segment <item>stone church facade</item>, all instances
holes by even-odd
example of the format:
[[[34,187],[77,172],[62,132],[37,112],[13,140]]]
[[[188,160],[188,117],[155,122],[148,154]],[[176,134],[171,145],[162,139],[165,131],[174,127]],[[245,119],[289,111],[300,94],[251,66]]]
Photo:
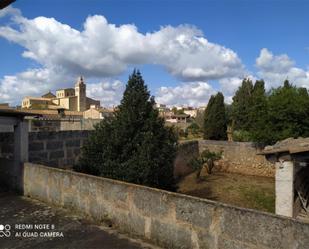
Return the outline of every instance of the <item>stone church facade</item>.
[[[49,92],[40,97],[25,97],[22,101],[22,108],[27,109],[64,109],[66,110],[82,112],[91,108],[89,107],[92,106],[99,108],[100,106],[100,101],[92,99],[86,96],[86,85],[84,82],[83,77],[79,77],[75,85],[75,88],[58,89],[55,96],[53,93]]]

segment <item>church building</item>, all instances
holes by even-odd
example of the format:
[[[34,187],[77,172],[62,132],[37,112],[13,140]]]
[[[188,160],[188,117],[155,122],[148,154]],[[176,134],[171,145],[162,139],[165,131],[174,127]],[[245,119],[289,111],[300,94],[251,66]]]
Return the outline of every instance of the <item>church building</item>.
[[[79,77],[75,85],[75,88],[58,89],[55,96],[53,93],[49,92],[40,97],[25,97],[22,102],[22,108],[27,109],[64,109],[66,110],[82,112],[86,110],[90,109],[90,106],[94,106],[99,109],[100,105],[100,101],[92,99],[86,96],[86,85],[84,82],[83,77]]]

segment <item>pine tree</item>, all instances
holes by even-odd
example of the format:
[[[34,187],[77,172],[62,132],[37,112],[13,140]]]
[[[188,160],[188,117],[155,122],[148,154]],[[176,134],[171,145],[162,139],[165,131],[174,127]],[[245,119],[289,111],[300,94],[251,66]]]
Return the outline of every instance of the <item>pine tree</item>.
[[[220,92],[214,96],[212,95],[205,111],[204,128],[204,139],[219,140],[226,140],[227,138],[227,131],[226,116],[225,111],[224,98],[223,94]]]
[[[158,112],[154,107],[154,98],[150,94],[139,71],[135,71],[129,78],[119,109],[112,118],[103,120],[95,129],[88,142],[83,148],[83,152],[76,170],[87,173],[154,187],[172,190],[174,189],[173,164],[176,153],[177,145],[177,139],[172,129],[164,126],[164,120],[158,116]]]

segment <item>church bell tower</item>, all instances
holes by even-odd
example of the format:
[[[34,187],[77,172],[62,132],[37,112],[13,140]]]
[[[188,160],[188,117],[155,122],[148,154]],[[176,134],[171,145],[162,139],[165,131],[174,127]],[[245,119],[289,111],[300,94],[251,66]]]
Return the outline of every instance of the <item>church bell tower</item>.
[[[84,84],[84,81],[82,76],[80,76],[77,81],[75,85],[75,96],[77,96],[77,111],[81,111],[81,112],[86,110],[86,84]]]

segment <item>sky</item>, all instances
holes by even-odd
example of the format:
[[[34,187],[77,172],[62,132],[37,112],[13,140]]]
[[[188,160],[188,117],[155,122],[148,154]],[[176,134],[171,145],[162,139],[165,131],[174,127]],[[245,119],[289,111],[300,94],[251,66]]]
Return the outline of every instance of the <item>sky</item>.
[[[286,78],[296,85],[309,88],[309,1],[300,0],[147,0],[18,0],[10,6],[0,11],[0,103],[20,104],[24,96],[40,96],[47,92],[66,87],[72,87],[80,75],[84,76],[89,96],[100,100],[103,106],[111,106],[119,104],[129,75],[135,67],[139,69],[152,95],[154,95],[157,103],[166,104],[170,106],[205,106],[211,95],[219,91],[223,92],[226,103],[231,103],[233,95],[245,76],[253,80],[264,79],[267,89],[280,86]]]

